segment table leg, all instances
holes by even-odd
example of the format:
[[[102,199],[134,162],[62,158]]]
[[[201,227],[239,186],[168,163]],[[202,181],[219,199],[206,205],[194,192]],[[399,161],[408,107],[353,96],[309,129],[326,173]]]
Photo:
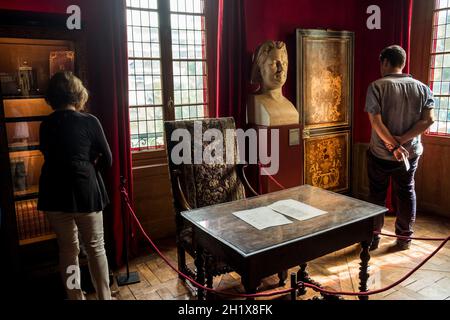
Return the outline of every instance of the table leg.
[[[213,289],[213,273],[212,273],[214,266],[214,262],[213,257],[209,255],[203,259],[206,261],[204,263],[205,267],[206,285],[208,288]],[[206,294],[206,300],[211,300],[215,297],[214,296],[209,290]]]
[[[255,294],[260,283],[260,281],[253,281],[248,278],[249,277],[243,276],[242,281],[242,283],[245,289],[246,294]],[[247,298],[247,300],[255,300],[255,298]]]
[[[285,286],[287,278],[287,270],[284,270],[278,273],[279,283],[279,287],[281,287]]]
[[[360,256],[361,261],[360,264],[360,270],[359,274],[360,284],[359,288],[360,292],[367,292],[368,290],[367,284],[369,277],[368,269],[368,265],[370,258],[369,248],[370,246],[370,241],[365,241],[361,243],[362,249]],[[360,301],[361,300],[369,300],[368,296],[359,296]]]
[[[194,264],[195,262],[196,270],[196,280],[198,283],[203,285],[205,282],[205,271],[204,267],[203,250],[201,247],[197,247],[195,259]],[[197,291],[197,296],[198,300],[204,300],[204,294],[205,294],[203,289],[198,288]]]
[[[312,284],[317,286],[320,287],[320,284],[315,281],[311,278],[306,270],[307,268],[307,264],[305,263],[303,264],[301,264],[300,267],[299,271],[297,273],[297,281],[302,281],[300,282]],[[304,287],[300,289],[299,290],[299,295],[303,295],[306,294],[306,288]]]

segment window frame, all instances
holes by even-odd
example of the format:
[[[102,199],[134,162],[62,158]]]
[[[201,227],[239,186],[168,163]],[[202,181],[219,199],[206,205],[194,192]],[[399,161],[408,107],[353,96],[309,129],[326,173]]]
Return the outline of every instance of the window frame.
[[[208,0],[204,0],[204,11],[202,14],[198,13],[178,12],[170,12],[170,0],[157,0],[157,9],[148,9],[130,6],[126,6],[127,11],[130,9],[155,11],[158,13],[159,25],[160,64],[162,97],[163,121],[171,121],[175,120],[174,83],[174,79],[172,45],[172,37],[171,14],[201,15],[205,17],[205,47],[206,59],[204,60],[206,68],[206,83],[207,87],[205,88],[208,99],[204,103],[205,107],[204,118],[208,118],[213,107],[212,93],[213,87],[210,76],[211,76],[209,66],[211,57],[208,51],[208,34],[209,30],[208,15]],[[132,155],[144,153],[158,153],[165,152],[166,146],[164,142],[164,145],[154,147],[142,148],[131,148]],[[128,136],[131,140],[131,131]],[[129,61],[129,56],[126,61]],[[129,106],[128,109],[133,108]],[[149,104],[147,107],[151,107]]]
[[[450,12],[450,2],[448,3],[448,7],[442,8],[438,8],[437,4],[439,0],[433,0],[431,7],[431,21],[428,32],[430,43],[430,47],[429,53],[427,56],[427,64],[426,62],[427,70],[427,77],[426,82],[429,86],[432,91],[435,98],[438,97],[450,98],[450,92],[447,94],[441,94],[435,95],[433,90],[433,86],[434,82],[445,82],[443,81],[434,81],[434,76],[435,62],[435,57],[440,55],[449,54],[450,51],[436,52],[437,41],[434,37],[437,32],[436,27],[439,25],[436,25],[436,13],[440,12],[445,10]],[[442,139],[450,141],[450,133],[431,132],[431,128],[425,132],[424,137],[424,141],[429,141],[438,139]],[[447,126],[446,124],[447,132],[450,128],[450,120],[446,120]],[[436,122],[439,122],[439,114],[436,115],[436,108],[435,113]],[[446,29],[450,28],[450,23],[445,22]],[[450,113],[450,103],[447,108],[447,112]],[[444,68],[442,65],[442,70]],[[439,131],[439,126],[437,130]]]

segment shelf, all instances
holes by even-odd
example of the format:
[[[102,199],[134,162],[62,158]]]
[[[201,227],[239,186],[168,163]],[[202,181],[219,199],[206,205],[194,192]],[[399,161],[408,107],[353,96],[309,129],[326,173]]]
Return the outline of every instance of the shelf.
[[[37,199],[39,195],[36,191],[36,193],[29,193],[21,195],[14,196],[14,201],[20,201],[36,199]]]
[[[4,122],[7,123],[27,122],[36,122],[45,120],[48,116],[46,115],[44,116],[34,116],[24,117],[8,118],[4,118]]]
[[[33,95],[31,96],[3,96],[2,99],[4,100],[8,100],[25,99],[45,99],[45,96],[43,95]]]
[[[51,107],[47,103],[44,98],[40,98],[18,99],[11,98],[3,101],[4,109],[4,118],[8,119],[19,118],[30,118],[38,116],[45,116],[51,114],[53,111]]]
[[[21,246],[28,245],[41,242],[48,241],[54,239],[56,239],[56,235],[53,233],[51,234],[45,235],[27,239],[19,240],[19,245]]]
[[[14,192],[14,200],[17,201],[29,200],[38,198],[38,185],[34,186],[32,186],[29,188],[23,191],[18,191]]]
[[[33,199],[23,200],[15,202],[15,208],[17,225],[18,237],[21,244],[28,244],[46,240],[53,232],[50,224],[45,213],[37,209],[37,199]]]
[[[14,152],[10,152],[10,156],[11,160],[15,159],[15,158],[34,157],[42,158],[43,161],[43,154],[39,151],[41,150],[35,149],[37,150],[26,150]]]
[[[26,194],[33,193],[37,193],[38,191],[38,184],[34,185],[32,185],[25,190],[21,191],[18,191],[14,192],[15,197],[16,196],[20,196]]]
[[[10,145],[9,147],[9,151],[11,152],[15,152],[32,151],[39,150],[39,143],[31,145],[26,144],[24,145]]]

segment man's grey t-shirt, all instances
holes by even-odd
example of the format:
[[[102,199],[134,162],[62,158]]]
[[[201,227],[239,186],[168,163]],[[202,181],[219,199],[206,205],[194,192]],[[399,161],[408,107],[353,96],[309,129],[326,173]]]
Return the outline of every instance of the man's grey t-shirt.
[[[391,74],[372,83],[368,89],[366,101],[365,111],[372,114],[381,114],[383,122],[393,136],[401,136],[411,129],[421,118],[423,109],[430,109],[434,108],[434,101],[433,94],[428,86],[406,74]],[[374,156],[386,160],[395,161],[394,156],[387,150],[383,141],[372,127],[372,132],[370,148]],[[408,150],[410,160],[424,153],[420,135],[403,146]]]

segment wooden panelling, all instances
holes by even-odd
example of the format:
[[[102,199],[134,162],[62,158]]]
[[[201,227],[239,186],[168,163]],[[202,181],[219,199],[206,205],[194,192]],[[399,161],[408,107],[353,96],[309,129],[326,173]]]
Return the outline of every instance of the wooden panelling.
[[[365,143],[355,143],[353,150],[353,165],[351,169],[351,173],[353,178],[352,192],[354,197],[361,199],[366,200],[368,199],[369,191],[369,185],[367,173],[367,158],[366,153],[368,149],[369,145]]]
[[[423,142],[425,151],[420,161],[416,177],[416,184],[417,202],[418,210],[425,213],[433,213],[450,217],[450,198],[448,195],[450,188],[450,169],[449,165],[450,153],[450,138],[423,136]],[[369,192],[368,185],[366,149],[367,150],[369,144],[355,144],[354,149],[353,176],[353,196],[360,199],[367,200]]]
[[[450,153],[450,137],[436,137],[424,136],[423,141],[425,150],[416,176],[416,187],[418,203],[418,209],[422,211],[438,214],[450,217],[450,199],[449,195],[450,185],[450,169],[449,165]]]
[[[430,212],[443,215],[450,217],[450,198],[447,193],[450,189],[450,170],[449,166],[450,152],[450,137],[423,136],[423,142],[425,150],[416,175],[416,188],[418,200],[418,209],[424,212]],[[411,50],[410,54],[411,60],[411,72],[416,79],[428,84],[432,29],[434,1],[420,0],[414,1],[411,38]]]
[[[165,150],[161,151],[141,152],[133,154],[133,171],[134,193],[134,198],[136,213],[143,226],[146,231],[152,238],[157,239],[175,235],[175,221],[170,181],[166,155]],[[142,240],[141,234],[139,239]]]

